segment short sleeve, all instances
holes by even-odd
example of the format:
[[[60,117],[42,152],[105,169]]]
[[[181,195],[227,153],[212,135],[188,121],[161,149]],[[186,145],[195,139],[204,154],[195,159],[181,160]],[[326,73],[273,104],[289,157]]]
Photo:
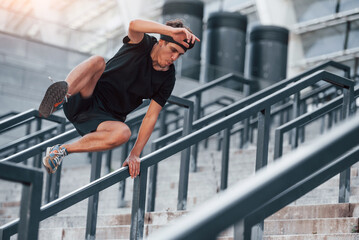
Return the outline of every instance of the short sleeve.
[[[162,107],[164,107],[164,106],[171,94],[174,88],[175,84],[175,73],[171,74],[169,78],[166,79],[159,90],[152,98],[155,101]]]
[[[127,36],[124,37],[122,41],[124,45],[123,44],[123,48],[132,49],[136,49],[139,51],[150,48],[152,49],[153,43],[152,45],[152,41],[153,41],[151,36],[147,34],[144,34],[144,36],[142,40],[138,43],[132,44],[133,43],[128,43],[130,42],[130,38]]]

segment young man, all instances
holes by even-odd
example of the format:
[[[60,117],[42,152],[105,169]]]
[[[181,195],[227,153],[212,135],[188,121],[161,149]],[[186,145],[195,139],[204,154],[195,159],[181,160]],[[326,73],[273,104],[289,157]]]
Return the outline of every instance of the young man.
[[[141,104],[143,99],[151,99],[149,107],[141,125],[136,142],[132,149],[123,166],[129,166],[129,171],[132,178],[136,177],[140,171],[140,155],[153,130],[160,111],[166,102],[172,91],[175,83],[175,69],[173,63],[183,54],[194,45],[195,41],[200,41],[180,20],[170,21],[165,25],[150,21],[136,20],[130,22],[128,34],[123,40],[124,44],[112,59],[105,64],[103,57],[94,56],[85,61],[72,70],[65,80],[51,85],[48,89],[39,107],[39,113],[46,118],[63,104],[65,115],[83,137],[74,143],[59,145],[47,148],[46,155],[43,159],[43,164],[49,173],[54,173],[66,155],[76,152],[85,152],[102,151],[114,148],[128,141],[131,134],[129,127],[124,123],[127,115]],[[150,36],[146,33],[154,33],[161,34],[160,40]]]

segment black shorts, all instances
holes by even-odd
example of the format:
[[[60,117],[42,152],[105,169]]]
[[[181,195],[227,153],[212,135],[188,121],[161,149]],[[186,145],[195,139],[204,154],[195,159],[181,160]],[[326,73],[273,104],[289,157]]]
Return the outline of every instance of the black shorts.
[[[100,123],[107,121],[119,121],[124,122],[126,118],[124,117],[120,119],[114,117],[113,115],[106,111],[102,103],[95,97],[86,98],[86,99],[82,98],[79,93],[69,98],[68,102],[64,104],[63,109],[65,114],[67,118],[74,126],[80,135],[83,136],[87,134],[96,130]]]

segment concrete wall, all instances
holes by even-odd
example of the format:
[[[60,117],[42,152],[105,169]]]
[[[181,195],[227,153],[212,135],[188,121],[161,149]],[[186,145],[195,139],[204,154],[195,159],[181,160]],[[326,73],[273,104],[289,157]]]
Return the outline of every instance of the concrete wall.
[[[38,108],[41,100],[47,88],[52,82],[47,78],[50,76],[56,81],[63,80],[72,68],[90,56],[87,54],[66,49],[31,40],[20,38],[16,36],[7,34],[0,32],[0,115],[12,111],[23,111],[32,108]]]

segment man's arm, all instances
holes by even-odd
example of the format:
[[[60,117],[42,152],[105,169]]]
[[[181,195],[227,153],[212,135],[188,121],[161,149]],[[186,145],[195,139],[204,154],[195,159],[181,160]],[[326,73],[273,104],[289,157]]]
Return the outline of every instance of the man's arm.
[[[139,174],[140,170],[140,155],[143,149],[151,135],[155,126],[157,120],[160,112],[162,108],[158,103],[152,100],[146,114],[142,122],[137,138],[136,142],[129,155],[123,164],[123,166],[129,166],[129,171],[132,178],[134,178]]]
[[[182,41],[187,40],[193,43],[197,40],[197,41],[201,41],[196,36],[184,28],[175,28],[159,23],[151,21],[143,20],[132,20],[129,25],[128,33],[128,37],[131,39],[129,43],[133,43],[133,44],[141,42],[144,36],[144,33],[154,33],[166,35],[170,36],[176,41],[182,43],[186,48],[190,45]]]

